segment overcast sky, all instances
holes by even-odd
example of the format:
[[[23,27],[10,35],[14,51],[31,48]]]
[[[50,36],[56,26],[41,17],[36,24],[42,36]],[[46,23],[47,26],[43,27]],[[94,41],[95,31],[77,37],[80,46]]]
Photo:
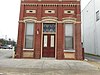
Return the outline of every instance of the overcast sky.
[[[19,13],[20,9],[20,0],[1,0],[0,3],[0,38],[4,38],[8,39],[11,38],[11,39],[16,41],[17,40],[18,28]],[[81,0],[81,10],[87,5],[90,0]]]

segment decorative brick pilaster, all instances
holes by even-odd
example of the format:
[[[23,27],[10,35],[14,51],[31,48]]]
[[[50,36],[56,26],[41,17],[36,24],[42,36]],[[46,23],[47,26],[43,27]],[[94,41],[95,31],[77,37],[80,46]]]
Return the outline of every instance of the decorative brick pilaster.
[[[36,59],[40,59],[41,57],[41,36],[42,32],[41,28],[42,30],[42,25],[39,23],[38,22],[35,26],[35,37],[34,41],[35,47],[35,57]]]
[[[64,39],[63,34],[63,26],[60,22],[60,24],[58,24],[57,29],[57,59],[63,59],[64,58],[63,45],[63,37]]]

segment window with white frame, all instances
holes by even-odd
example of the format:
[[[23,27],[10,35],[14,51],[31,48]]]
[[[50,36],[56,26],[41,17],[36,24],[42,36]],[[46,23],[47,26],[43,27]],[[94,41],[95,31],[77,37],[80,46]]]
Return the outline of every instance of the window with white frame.
[[[33,43],[34,39],[33,41],[34,37],[34,23],[32,22],[28,22],[26,23],[25,36],[25,49],[33,49]]]
[[[73,24],[65,24],[65,50],[68,50],[73,49]]]

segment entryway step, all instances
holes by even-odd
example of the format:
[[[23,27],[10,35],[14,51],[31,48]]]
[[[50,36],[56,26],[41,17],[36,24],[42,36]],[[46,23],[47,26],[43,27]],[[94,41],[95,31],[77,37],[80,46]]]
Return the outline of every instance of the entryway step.
[[[41,60],[57,60],[54,58],[48,57],[45,57],[41,58]]]

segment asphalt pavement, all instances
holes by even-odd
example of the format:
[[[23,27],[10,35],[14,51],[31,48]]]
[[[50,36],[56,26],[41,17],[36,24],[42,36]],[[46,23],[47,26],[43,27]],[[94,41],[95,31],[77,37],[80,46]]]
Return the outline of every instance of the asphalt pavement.
[[[85,54],[85,60],[89,63],[95,66],[99,69],[100,69],[100,56],[93,55],[89,54]]]
[[[85,59],[88,59],[90,61],[100,62],[100,56],[93,55],[89,54],[85,54]]]

